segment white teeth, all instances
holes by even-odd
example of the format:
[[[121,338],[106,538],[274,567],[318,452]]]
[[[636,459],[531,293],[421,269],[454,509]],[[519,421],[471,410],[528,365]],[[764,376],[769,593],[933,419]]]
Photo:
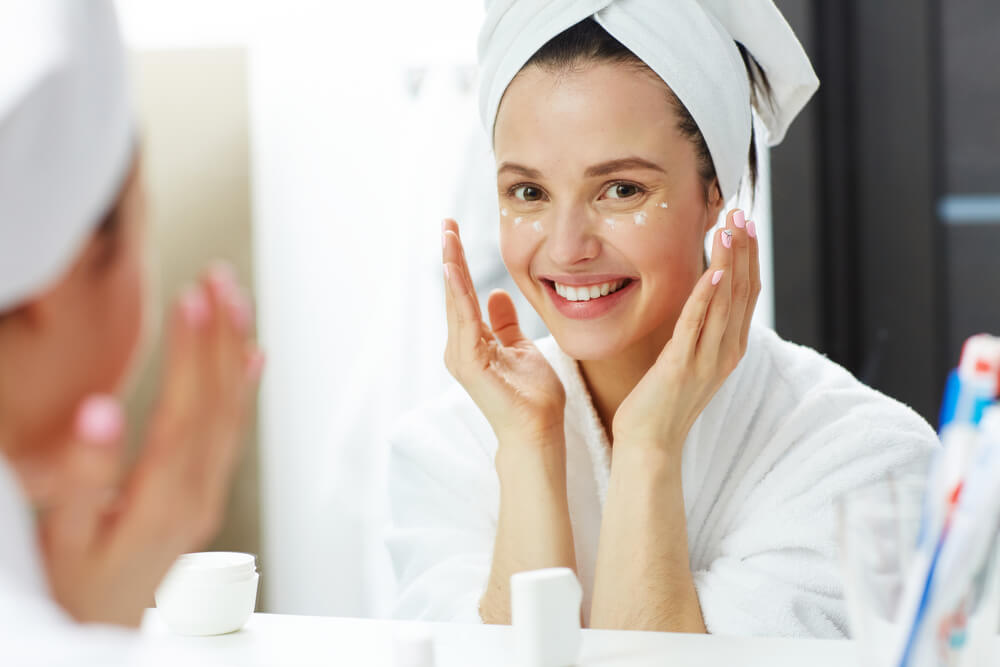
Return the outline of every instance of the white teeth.
[[[625,280],[618,280],[608,283],[603,283],[598,285],[582,286],[576,287],[558,283],[554,283],[554,288],[558,295],[569,301],[586,301],[599,298],[615,292],[624,285]]]

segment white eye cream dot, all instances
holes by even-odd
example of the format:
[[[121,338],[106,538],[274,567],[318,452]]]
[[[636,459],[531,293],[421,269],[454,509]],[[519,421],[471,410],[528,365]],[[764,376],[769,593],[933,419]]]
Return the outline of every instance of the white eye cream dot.
[[[614,219],[610,218],[606,218],[604,221],[608,226],[611,230],[615,229],[615,223]]]
[[[533,224],[533,228],[538,232],[542,232],[543,230],[542,226],[540,222],[541,221],[535,221]]]
[[[667,202],[661,202],[659,205],[660,208],[666,209],[670,206],[669,205]]]
[[[508,215],[508,211],[506,208],[502,208],[500,211],[501,215],[505,217]]]
[[[514,224],[517,225],[521,224],[521,223],[523,220],[523,218],[521,217],[516,217],[514,220]]]
[[[646,223],[647,214],[642,211],[635,213],[634,218],[634,223],[640,226],[644,226]]]

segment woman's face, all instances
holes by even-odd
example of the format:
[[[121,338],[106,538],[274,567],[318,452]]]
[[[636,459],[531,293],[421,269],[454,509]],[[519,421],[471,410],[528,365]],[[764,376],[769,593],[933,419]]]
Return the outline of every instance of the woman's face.
[[[93,234],[65,275],[35,300],[10,313],[0,324],[0,355],[5,370],[0,380],[0,415],[9,429],[12,425],[19,441],[5,444],[10,448],[33,448],[59,441],[72,421],[79,403],[89,394],[117,392],[127,376],[143,331],[145,204],[138,166],[130,174],[118,201],[115,223]]]
[[[499,109],[494,134],[501,227],[501,252],[508,270],[562,348],[571,357],[582,360],[610,359],[631,350],[659,351],[669,338],[681,309],[703,269],[703,239],[717,219],[723,203],[717,195],[708,203],[693,144],[677,130],[678,120],[664,82],[630,65],[599,64],[555,72],[530,65],[508,87]]]

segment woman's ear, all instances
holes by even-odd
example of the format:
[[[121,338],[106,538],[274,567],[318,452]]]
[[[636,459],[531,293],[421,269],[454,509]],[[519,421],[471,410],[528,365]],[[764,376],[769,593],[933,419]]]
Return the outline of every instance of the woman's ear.
[[[716,224],[723,210],[725,204],[725,200],[722,195],[720,186],[716,178],[707,189],[706,197],[707,201],[708,218],[705,223],[705,227],[702,233],[707,235]]]

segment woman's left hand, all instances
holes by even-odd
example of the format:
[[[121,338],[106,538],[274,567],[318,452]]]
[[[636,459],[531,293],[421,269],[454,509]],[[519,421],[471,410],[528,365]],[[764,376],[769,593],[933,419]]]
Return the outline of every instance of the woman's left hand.
[[[719,388],[736,367],[746,351],[751,320],[760,290],[758,244],[754,222],[744,223],[744,213],[737,208],[728,214],[725,228],[715,234],[711,265],[695,286],[678,319],[672,336],[653,365],[618,408],[613,421],[612,430],[615,445],[629,443],[668,449],[680,459],[680,453],[691,427]]]

